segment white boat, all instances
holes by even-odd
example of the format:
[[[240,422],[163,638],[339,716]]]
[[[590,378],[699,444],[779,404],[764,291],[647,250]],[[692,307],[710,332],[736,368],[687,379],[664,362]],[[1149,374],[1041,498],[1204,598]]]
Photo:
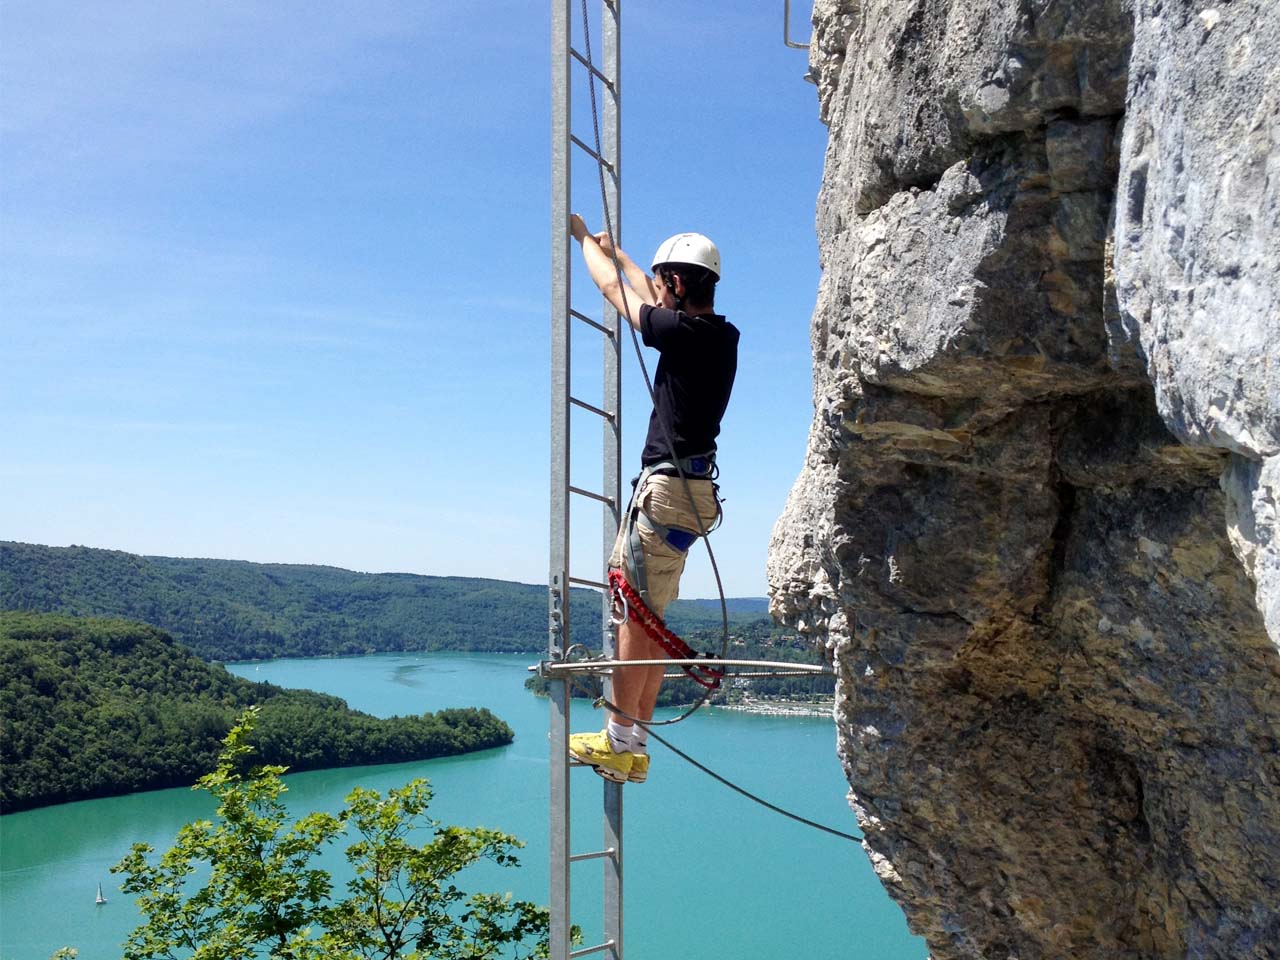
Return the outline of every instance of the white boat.
[[[107,900],[103,894],[103,893],[100,881],[97,885],[96,905],[106,904]]]

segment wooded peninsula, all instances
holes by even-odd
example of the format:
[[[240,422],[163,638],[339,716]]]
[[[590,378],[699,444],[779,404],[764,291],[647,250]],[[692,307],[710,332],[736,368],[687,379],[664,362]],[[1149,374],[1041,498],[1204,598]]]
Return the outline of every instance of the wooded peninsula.
[[[0,812],[6,813],[54,803],[190,784],[214,766],[221,741],[237,716],[252,703],[262,707],[254,734],[255,762],[286,765],[293,771],[425,759],[505,745],[514,739],[510,727],[486,709],[455,709],[382,720],[350,709],[341,698],[244,680],[203,661],[156,627],[127,621],[3,611],[0,615],[0,762]]]

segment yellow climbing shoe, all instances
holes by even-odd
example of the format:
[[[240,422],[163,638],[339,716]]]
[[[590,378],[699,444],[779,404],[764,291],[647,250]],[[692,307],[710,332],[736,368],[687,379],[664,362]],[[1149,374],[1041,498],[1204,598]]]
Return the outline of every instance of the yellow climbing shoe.
[[[571,735],[569,739],[569,752],[571,757],[579,762],[592,767],[601,777],[616,783],[625,783],[631,774],[635,755],[629,752],[614,753],[606,731]]]
[[[646,753],[636,753],[632,755],[632,763],[628,777],[628,782],[640,783],[644,782],[647,778],[650,756]]]

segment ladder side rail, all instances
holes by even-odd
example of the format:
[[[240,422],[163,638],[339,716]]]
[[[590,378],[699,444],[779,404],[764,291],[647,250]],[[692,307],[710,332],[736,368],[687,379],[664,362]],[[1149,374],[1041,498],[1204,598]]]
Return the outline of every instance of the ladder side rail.
[[[616,242],[621,249],[621,101],[620,0],[601,0],[602,70],[611,80],[603,89],[601,149],[605,163],[605,204]],[[605,323],[613,329],[613,337],[603,339],[604,406],[615,415],[603,425],[603,490],[613,495],[614,503],[603,508],[602,573],[606,569],[624,506],[621,497],[621,370],[622,324],[626,322],[606,300],[603,306]],[[603,891],[604,937],[612,945],[606,954],[612,960],[623,960],[623,784],[604,782],[603,819],[604,847],[615,849],[614,857],[603,859]],[[608,656],[616,656],[615,630],[611,622],[611,594],[607,589],[602,596],[602,648]],[[612,678],[606,680],[606,691],[613,700]]]
[[[570,0],[552,0],[551,21],[552,164],[551,179],[551,362],[550,595],[548,660],[561,658],[570,643],[569,524],[570,388],[570,274],[568,222],[571,211],[570,122],[571,118],[570,35]],[[570,773],[567,748],[569,735],[570,677],[561,682],[553,678],[549,681],[549,834],[550,912],[549,944],[551,960],[567,960],[571,949],[570,896]]]
[[[603,510],[602,574],[606,570],[622,514],[621,441],[621,366],[624,319],[607,299],[602,298],[602,319],[611,332],[609,336],[602,338],[603,406],[612,416],[602,424],[602,491],[614,501]],[[622,226],[621,222],[620,109],[620,43],[617,0],[602,0],[603,70],[613,81],[604,91],[601,134],[602,150],[612,167],[605,177],[605,201],[616,242],[621,245]],[[602,649],[610,656],[616,655],[609,596],[602,597]]]
[[[570,246],[568,232],[571,169],[568,148],[570,77],[564,49],[568,43],[569,0],[553,0],[552,141],[551,266],[551,346],[550,569],[549,659],[558,659],[569,644],[569,609],[567,587],[569,561],[570,369]]]

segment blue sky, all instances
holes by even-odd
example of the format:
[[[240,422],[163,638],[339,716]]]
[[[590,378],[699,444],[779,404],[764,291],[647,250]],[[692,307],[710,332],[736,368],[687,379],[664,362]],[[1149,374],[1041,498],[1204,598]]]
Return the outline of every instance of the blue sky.
[[[546,582],[549,388],[549,4],[535,0],[327,3],[5,1],[0,48],[0,539],[97,546],[150,554],[217,557]],[[717,239],[725,262],[717,306],[743,330],[738,383],[720,442],[727,521],[712,540],[729,595],[763,595],[767,538],[802,462],[811,406],[808,324],[819,276],[813,221],[825,139],[803,53],[782,46],[780,0],[651,1],[624,5],[623,246],[642,260],[669,233],[696,229]],[[624,404],[625,466],[637,465],[648,403],[630,360]],[[601,219],[592,169],[575,167],[575,204],[592,225]],[[710,567],[701,551],[689,564],[683,596],[714,596]],[[793,33],[808,34],[801,3]]]

